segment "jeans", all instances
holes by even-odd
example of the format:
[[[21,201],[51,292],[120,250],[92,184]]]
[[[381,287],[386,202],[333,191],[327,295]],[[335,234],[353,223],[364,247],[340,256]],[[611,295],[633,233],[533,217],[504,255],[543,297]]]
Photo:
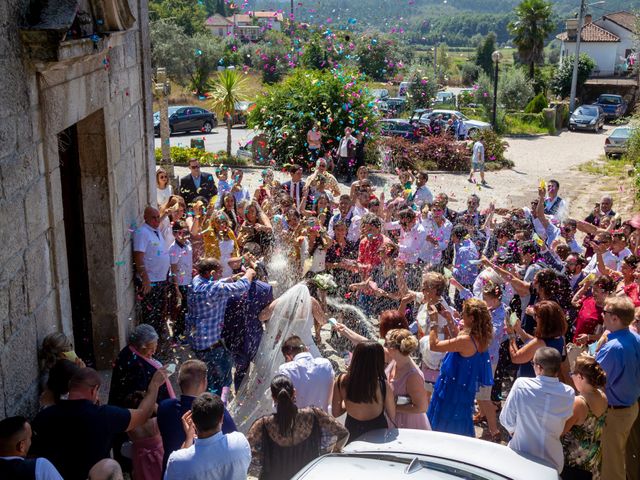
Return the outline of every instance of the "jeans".
[[[139,294],[138,315],[139,323],[145,323],[149,324],[154,328],[161,339],[166,337],[167,303],[167,296],[169,285],[167,281],[161,282],[153,282],[150,290],[145,296],[140,289]]]
[[[207,369],[208,391],[217,395],[221,395],[223,387],[230,387],[232,380],[231,369],[232,371],[232,355],[223,344],[206,350],[195,350],[194,352],[197,358],[207,364]]]

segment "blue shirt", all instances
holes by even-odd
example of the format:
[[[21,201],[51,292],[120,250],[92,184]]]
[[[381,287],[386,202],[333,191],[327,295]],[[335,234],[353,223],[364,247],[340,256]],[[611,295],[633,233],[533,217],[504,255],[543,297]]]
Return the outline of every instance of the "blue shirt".
[[[182,416],[191,409],[192,404],[195,397],[187,395],[181,395],[180,399],[175,398],[162,401],[158,406],[157,417],[158,426],[161,434],[164,449],[163,470],[165,469],[170,454],[174,451],[179,450],[185,439],[185,435],[182,423]],[[237,429],[233,419],[225,407],[222,428],[222,433],[227,434],[238,430]]]
[[[607,334],[608,339],[596,355],[596,359],[607,374],[606,394],[610,406],[630,406],[636,402],[640,396],[640,336],[632,332],[626,328]]]
[[[478,273],[478,265],[469,263],[472,260],[478,260],[479,258],[478,252],[475,245],[471,239],[466,239],[455,245],[455,259],[453,271],[454,278],[463,285],[468,286],[473,284]]]
[[[247,278],[242,278],[238,281],[231,283],[207,279],[198,275],[193,279],[192,286],[188,299],[188,312],[185,319],[186,329],[190,334],[189,338],[192,349],[197,350],[205,350],[221,339],[221,334],[226,306],[228,299],[234,296],[240,296],[249,290],[250,284]]]

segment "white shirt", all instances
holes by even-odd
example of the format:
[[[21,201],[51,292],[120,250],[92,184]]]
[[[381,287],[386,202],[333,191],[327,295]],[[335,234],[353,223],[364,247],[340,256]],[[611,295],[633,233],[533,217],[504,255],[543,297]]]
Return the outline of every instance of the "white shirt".
[[[166,281],[170,266],[170,260],[168,252],[166,248],[164,239],[158,230],[152,228],[145,223],[134,232],[133,239],[133,248],[134,252],[140,252],[144,253],[144,268],[146,269],[150,282],[155,282]]]
[[[451,237],[452,224],[446,217],[442,226],[438,226],[436,222],[429,216],[422,220],[422,224],[425,229],[426,234],[425,238],[432,235],[439,242],[435,245],[428,241],[425,241],[422,250],[421,258],[428,264],[434,266],[438,265],[440,262],[442,257],[442,253],[447,247]]]
[[[163,205],[168,201],[169,197],[173,194],[172,187],[170,184],[166,184],[168,185],[163,189],[157,188],[157,202],[159,207]]]
[[[179,286],[183,286],[190,285],[192,280],[193,256],[191,243],[188,240],[182,247],[175,241],[169,249],[170,265],[177,265],[177,282]]]
[[[411,230],[407,231],[402,227],[398,221],[384,223],[384,228],[387,230],[400,230],[398,241],[399,250],[398,259],[408,264],[416,264],[420,258],[426,239],[426,229],[418,222],[414,224]]]
[[[473,146],[472,161],[472,163],[484,163],[485,159],[484,157],[485,153],[485,150],[483,145],[480,141],[476,141]]]
[[[513,437],[508,445],[511,449],[531,455],[554,465],[558,472],[562,471],[564,463],[563,450],[560,439],[566,420],[572,416],[575,394],[572,388],[560,382],[558,378],[543,376],[538,376],[534,378],[517,378],[507,398],[500,416],[500,422]]]
[[[608,249],[603,255],[603,259],[605,264],[607,268],[618,271],[618,265],[620,260],[618,256],[614,254]],[[591,259],[587,265],[583,270],[586,276],[593,273],[599,276],[600,274],[598,269],[597,254],[594,254]]]
[[[618,267],[617,269],[619,272],[622,264],[622,261],[628,256],[632,254],[631,250],[626,247],[622,250],[616,255],[618,260]]]
[[[196,439],[191,447],[174,451],[169,457],[165,474],[164,480],[246,480],[251,457],[251,449],[246,437],[240,432],[225,434],[218,432],[214,436],[203,439]]]
[[[278,373],[285,375],[290,378],[296,391],[296,404],[299,408],[303,408],[313,406],[320,408],[328,413],[333,390],[334,372],[331,362],[323,357],[313,358],[309,352],[303,352],[296,355],[292,361],[280,365]]]
[[[356,215],[360,217],[364,216],[365,214],[369,212],[369,210],[358,203],[353,207],[353,211],[354,215]]]
[[[423,186],[417,189],[413,196],[413,203],[417,205],[422,209],[425,204],[429,204],[433,203],[433,195],[429,188],[425,184]]]
[[[352,206],[346,216],[344,216],[339,212],[331,217],[328,228],[328,235],[333,239],[335,239],[334,226],[336,221],[343,220],[351,215],[350,222],[347,233],[346,238],[350,241],[355,243],[360,239],[361,217],[353,213],[353,208]]]
[[[63,477],[59,473],[55,467],[50,461],[45,458],[37,458],[36,461],[35,476],[36,480],[63,480]],[[12,456],[7,457],[0,457],[0,459],[8,460],[12,460],[17,459],[24,460],[24,457]]]
[[[300,205],[301,198],[303,189],[301,182],[293,182],[292,180],[291,184],[291,188],[290,195],[294,200],[296,207],[299,207]]]
[[[343,138],[340,143],[339,151],[339,155],[342,157],[347,157],[348,155],[348,142],[350,141],[355,144],[356,140],[353,136],[349,135],[344,137]]]

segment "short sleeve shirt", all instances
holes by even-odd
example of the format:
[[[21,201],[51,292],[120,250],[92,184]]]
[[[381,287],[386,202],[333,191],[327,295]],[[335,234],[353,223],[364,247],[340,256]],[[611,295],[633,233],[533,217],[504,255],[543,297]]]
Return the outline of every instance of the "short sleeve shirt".
[[[145,223],[134,232],[133,239],[133,246],[134,252],[140,252],[144,253],[144,266],[151,282],[158,282],[167,280],[170,264],[169,254],[162,236],[159,231],[151,228],[148,224]]]
[[[182,247],[175,241],[169,249],[170,265],[177,265],[177,273],[176,273],[178,285],[183,286],[190,285],[192,280],[193,258],[192,246],[190,242],[186,242]]]
[[[65,480],[85,480],[91,467],[100,460],[109,457],[114,437],[118,434],[126,431],[132,416],[128,409],[108,405],[98,406],[87,400],[64,400],[57,404],[44,409],[37,415],[31,425],[35,434],[30,454],[47,458],[58,470]]]

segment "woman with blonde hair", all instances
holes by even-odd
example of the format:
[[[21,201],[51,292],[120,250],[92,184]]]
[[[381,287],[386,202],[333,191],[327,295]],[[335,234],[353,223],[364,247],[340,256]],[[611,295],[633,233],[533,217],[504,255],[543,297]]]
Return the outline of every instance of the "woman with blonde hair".
[[[429,342],[431,351],[447,352],[443,360],[439,377],[435,385],[428,411],[428,417],[433,430],[475,437],[472,417],[475,396],[481,386],[493,385],[493,378],[488,350],[493,334],[493,325],[490,311],[484,301],[473,298],[464,302],[462,312],[462,327],[457,336],[448,340],[439,340],[437,332],[439,313],[435,304],[429,308]]]
[[[392,329],[385,335],[385,347],[391,360],[385,371],[396,400],[396,414],[395,421],[397,428],[405,428],[431,430],[426,414],[428,404],[427,393],[424,384],[424,376],[421,371],[410,356],[418,347],[418,340],[408,329]]]
[[[205,257],[212,257],[218,259],[222,265],[224,278],[229,277],[233,274],[232,269],[228,262],[236,260],[240,255],[239,247],[234,233],[231,227],[231,223],[226,214],[221,211],[217,211],[212,214],[207,227],[202,233]]]
[[[187,210],[187,207],[184,199],[178,195],[171,195],[165,203],[159,208],[160,217],[160,224],[158,229],[164,240],[167,251],[175,240],[172,229],[173,223],[184,218]]]
[[[167,173],[164,168],[161,167],[157,169],[156,174],[157,200],[158,207],[164,205],[167,201],[173,194],[172,186],[169,182],[169,178]]]
[[[572,374],[573,379],[577,392],[574,403],[573,414],[565,423],[563,443],[565,455],[564,469],[561,477],[568,480],[577,479],[600,479],[601,452],[600,439],[605,420],[608,404],[607,398],[604,390],[607,380],[606,373],[594,358],[586,355],[580,355],[576,360]]]

